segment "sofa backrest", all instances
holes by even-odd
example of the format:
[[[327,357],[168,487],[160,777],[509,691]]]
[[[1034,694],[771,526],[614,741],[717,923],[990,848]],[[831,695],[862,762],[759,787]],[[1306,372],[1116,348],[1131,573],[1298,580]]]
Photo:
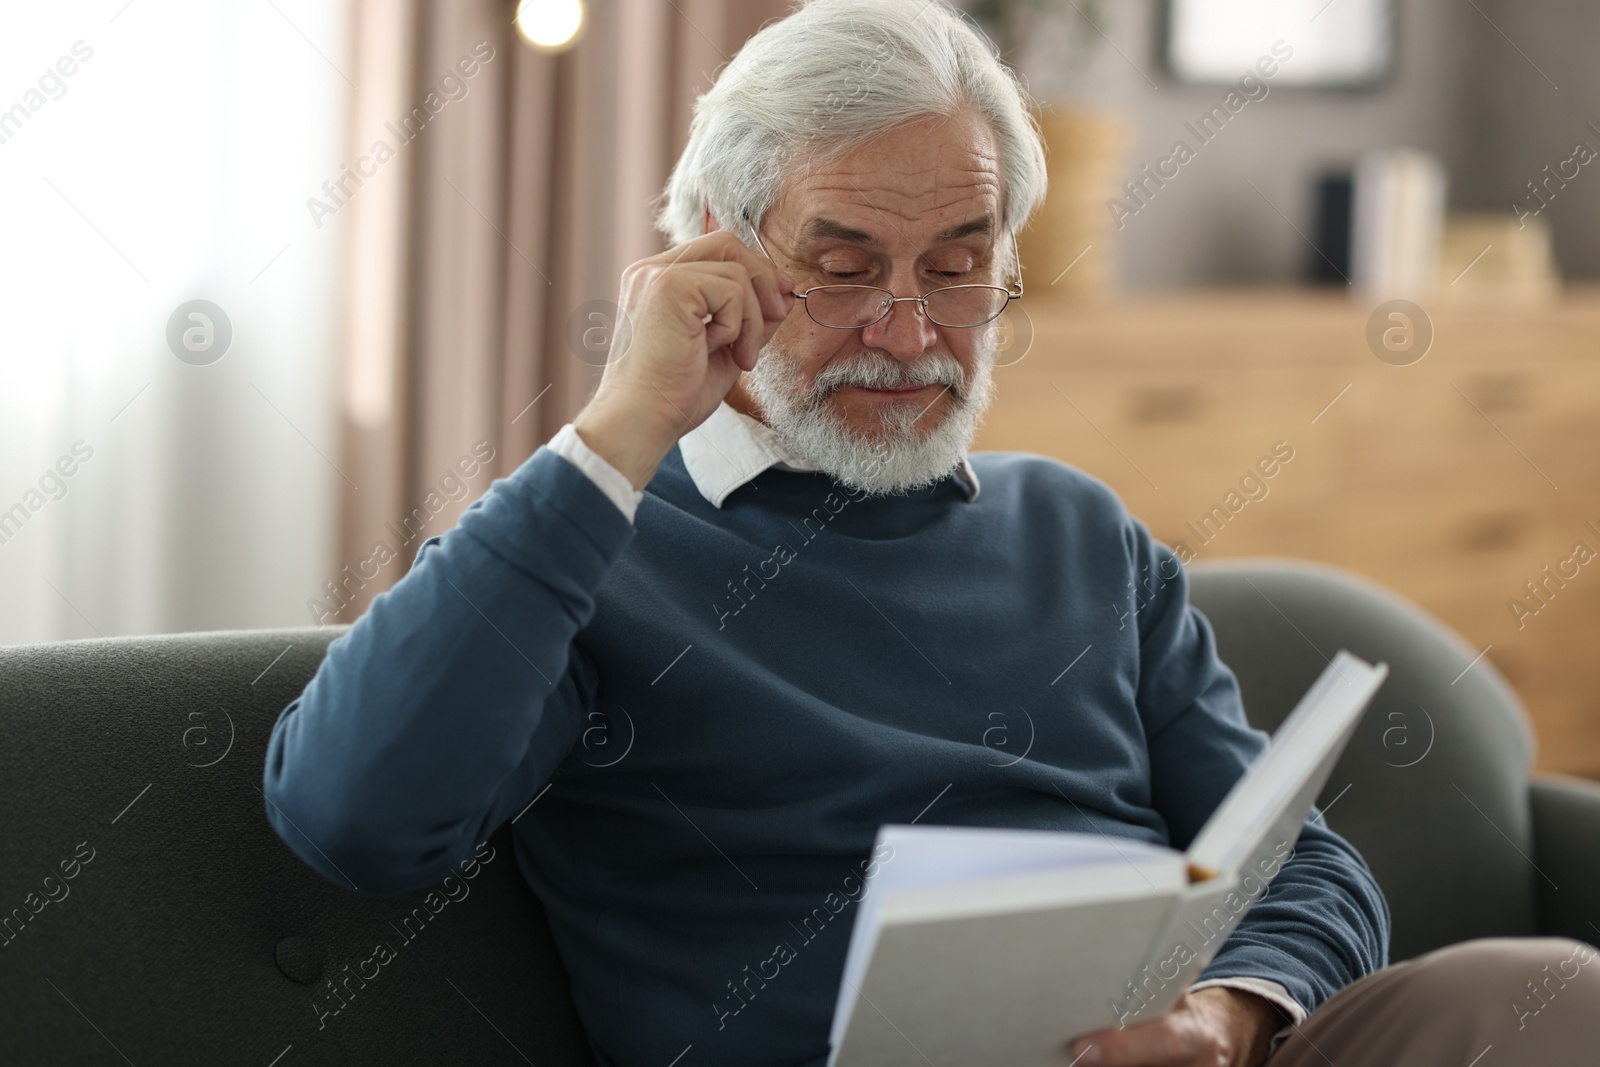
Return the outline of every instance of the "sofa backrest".
[[[507,827],[489,839],[479,866],[439,889],[383,899],[356,895],[321,879],[280,842],[265,819],[260,785],[267,738],[280,712],[301,691],[342,626],[83,641],[0,648],[0,1063],[93,1062],[115,1049],[134,1063],[256,1062],[280,1067],[356,1062],[593,1064],[540,905],[519,874]],[[1361,849],[1391,903],[1395,960],[1469,937],[1534,933],[1535,893],[1527,783],[1531,739],[1519,705],[1499,674],[1471,648],[1414,606],[1352,575],[1313,564],[1260,562],[1191,566],[1191,598],[1215,629],[1219,652],[1239,677],[1251,722],[1272,730],[1339,647],[1392,670],[1321,796],[1329,824]]]
[[[437,890],[392,897],[362,897],[323,880],[280,842],[265,818],[261,784],[267,738],[279,714],[310,679],[338,627],[81,641],[0,649],[0,1064],[117,1062],[210,1064],[497,1063],[550,1067],[593,1064],[540,904],[521,878],[506,827],[480,849],[481,862]]]
[[[1318,800],[1328,825],[1360,850],[1388,899],[1393,923],[1391,958],[1396,961],[1472,937],[1529,935],[1537,931],[1537,886],[1529,798],[1532,735],[1520,702],[1487,658],[1423,610],[1364,578],[1336,568],[1295,560],[1252,560],[1189,565],[1190,600],[1213,625],[1220,657],[1237,674],[1249,720],[1260,729],[1273,730],[1341,647],[1370,662],[1386,661],[1391,669]]]

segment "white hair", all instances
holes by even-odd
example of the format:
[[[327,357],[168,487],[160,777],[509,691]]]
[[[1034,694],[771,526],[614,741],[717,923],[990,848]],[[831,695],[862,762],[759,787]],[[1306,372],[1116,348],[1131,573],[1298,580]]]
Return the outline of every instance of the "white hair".
[[[997,140],[1001,167],[1001,227],[1006,232],[1017,232],[1045,197],[1046,167],[1043,144],[1027,91],[984,34],[944,0],[811,0],[753,35],[695,104],[688,142],[656,204],[656,225],[673,245],[701,236],[706,207],[717,222],[751,241],[750,223],[758,227],[796,161],[826,162],[863,145],[903,123],[932,116],[952,117],[971,105],[987,120]]]

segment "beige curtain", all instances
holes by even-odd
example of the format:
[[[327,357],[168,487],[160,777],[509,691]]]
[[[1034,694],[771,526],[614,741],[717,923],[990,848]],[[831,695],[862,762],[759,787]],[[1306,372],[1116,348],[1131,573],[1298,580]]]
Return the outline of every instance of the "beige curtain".
[[[343,493],[338,540],[339,581],[330,584],[313,613],[322,622],[350,622],[374,596],[403,575],[422,540],[450,528],[466,505],[520,463],[574,415],[598,382],[599,370],[569,343],[569,323],[590,301],[615,300],[623,267],[664,247],[648,209],[685,142],[693,101],[753,31],[791,9],[785,0],[589,0],[587,28],[577,46],[554,58],[524,46],[513,27],[514,0],[353,0],[346,73],[351,84],[346,155],[356,177],[340,210],[344,249],[340,380]]]

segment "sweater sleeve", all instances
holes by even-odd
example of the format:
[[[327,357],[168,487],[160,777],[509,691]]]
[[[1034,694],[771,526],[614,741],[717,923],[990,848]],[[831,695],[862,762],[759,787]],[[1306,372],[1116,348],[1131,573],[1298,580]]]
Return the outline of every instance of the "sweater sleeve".
[[[1188,601],[1188,578],[1175,555],[1135,519],[1130,519],[1128,538],[1133,573],[1141,576],[1136,597],[1141,645],[1138,702],[1147,732],[1154,804],[1167,823],[1172,847],[1185,849],[1253,759],[1267,746],[1267,734],[1248,725],[1235,675],[1217,656],[1213,630],[1204,615]],[[1347,984],[1387,964],[1390,924],[1386,901],[1366,864],[1354,847],[1331,830],[1314,807],[1287,862],[1205,969],[1200,978],[1257,978],[1279,983],[1308,1013]]]
[[[424,543],[408,573],[375,600],[347,632],[332,642],[317,672],[275,722],[267,747],[262,789],[268,819],[284,842],[311,867],[336,884],[367,894],[401,893],[436,884],[508,818],[527,806],[571,748],[595,693],[596,670],[573,640],[593,615],[596,590],[633,535],[633,526],[589,476],[552,450],[542,447],[509,476],[495,481],[449,531]]]

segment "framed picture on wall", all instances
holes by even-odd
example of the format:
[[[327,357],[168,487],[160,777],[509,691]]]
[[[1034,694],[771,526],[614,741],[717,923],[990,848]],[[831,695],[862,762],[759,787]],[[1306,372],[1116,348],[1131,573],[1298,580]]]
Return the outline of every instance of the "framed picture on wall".
[[[1395,59],[1393,0],[1169,0],[1166,47],[1167,68],[1180,80],[1198,83],[1230,83],[1252,68],[1262,56],[1275,56],[1279,63],[1275,84],[1333,88],[1359,88],[1376,84],[1388,74]]]

